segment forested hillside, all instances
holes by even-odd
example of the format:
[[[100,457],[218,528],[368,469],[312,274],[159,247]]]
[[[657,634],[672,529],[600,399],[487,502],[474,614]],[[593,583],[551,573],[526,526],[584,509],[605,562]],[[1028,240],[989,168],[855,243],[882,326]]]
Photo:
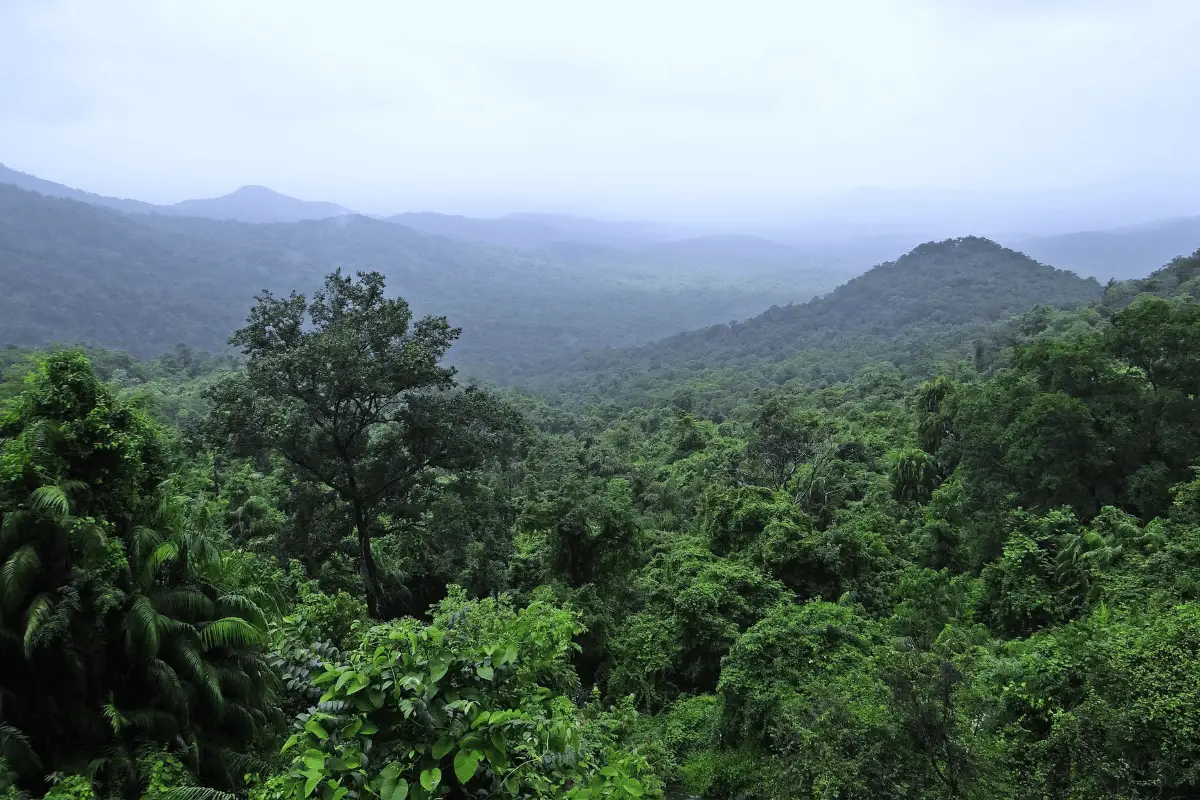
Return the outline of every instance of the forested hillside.
[[[873,359],[905,364],[924,361],[925,370],[947,352],[963,350],[992,325],[1039,305],[1073,309],[1098,299],[1102,289],[1098,282],[1041,264],[984,238],[965,238],[923,244],[895,261],[879,265],[828,294],[803,304],[775,307],[749,320],[680,334],[643,347],[610,350],[547,363],[527,381],[539,390],[614,399],[641,396],[647,388],[678,382],[714,380],[723,371],[733,374],[740,390],[801,379],[815,385],[848,378]]]
[[[450,357],[479,377],[503,380],[527,363],[584,349],[649,341],[674,332],[756,313],[780,296],[802,298],[832,287],[839,278],[792,263],[740,283],[736,266],[724,277],[678,264],[660,273],[652,260],[597,267],[587,261],[558,259],[423,234],[396,224],[355,216],[290,224],[252,224],[159,215],[131,215],[0,185],[0,342],[28,345],[81,341],[153,356],[178,343],[206,349],[221,348],[258,290],[312,289],[333,268],[380,271],[421,311],[443,314],[466,331]]]
[[[442,360],[458,333],[438,317],[419,318],[378,273],[329,275],[318,293],[261,297],[233,338],[243,363],[178,349],[149,363],[116,353],[0,351],[0,794],[62,800],[114,796],[184,800],[484,797],[655,798],[671,792],[720,800],[804,798],[1156,798],[1197,796],[1200,736],[1200,251],[1140,281],[1100,288],[979,239],[927,245],[811,305],[779,310],[761,329],[796,336],[795,348],[833,340],[848,378],[798,379],[758,391],[722,385],[722,411],[707,411],[706,384],[726,373],[654,374],[662,400],[554,407],[535,397],[461,386]],[[937,351],[920,369],[857,348],[863,334],[915,342],[927,317]],[[756,352],[727,333],[714,337],[710,362],[750,365]],[[957,358],[967,329],[995,348]],[[686,353],[702,355],[700,335],[681,338]]]

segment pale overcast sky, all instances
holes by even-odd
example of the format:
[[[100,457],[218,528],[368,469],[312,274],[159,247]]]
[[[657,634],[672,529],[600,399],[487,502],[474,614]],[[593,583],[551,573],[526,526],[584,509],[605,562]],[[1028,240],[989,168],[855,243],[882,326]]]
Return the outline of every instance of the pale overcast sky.
[[[0,0],[0,163],[90,191],[160,202],[221,194],[250,182],[371,212],[429,209],[473,213],[537,210],[685,220],[784,220],[817,198],[853,192],[849,205],[890,192],[935,197],[1007,198],[1008,206],[1085,207],[1114,203],[1133,217],[1200,210],[1200,2],[1193,0],[863,0],[529,2],[224,0]]]

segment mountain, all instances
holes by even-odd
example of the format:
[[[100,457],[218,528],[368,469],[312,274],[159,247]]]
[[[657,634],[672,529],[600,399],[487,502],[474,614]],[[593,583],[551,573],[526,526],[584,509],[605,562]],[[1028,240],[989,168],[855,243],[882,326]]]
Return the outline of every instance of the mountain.
[[[172,205],[157,205],[141,201],[108,197],[87,192],[49,181],[0,165],[0,184],[6,184],[47,196],[72,200],[113,209],[129,213],[189,216],[257,223],[274,222],[293,222],[310,219],[322,219],[354,213],[334,203],[299,200],[260,186],[244,186],[229,194],[215,198],[186,200]]]
[[[736,280],[677,275],[666,281],[648,273],[634,275],[600,270],[585,262],[574,262],[422,233],[390,222],[355,215],[290,223],[257,224],[157,214],[131,214],[0,185],[0,344],[36,345],[54,341],[81,341],[153,356],[179,342],[203,349],[222,348],[232,330],[241,325],[255,293],[262,290],[311,292],[333,268],[382,271],[391,290],[408,299],[417,313],[444,314],[464,331],[451,356],[474,376],[504,381],[531,363],[594,348],[648,342],[673,333],[755,313],[782,297],[804,299],[824,289],[829,279],[792,272],[790,279],[752,281],[741,287]]]
[[[243,186],[229,194],[214,198],[186,200],[172,205],[158,208],[157,213],[256,223],[291,222],[324,219],[352,214],[350,210],[333,203],[301,200],[284,195],[262,186]]]
[[[1200,247],[1200,217],[1186,217],[1158,221],[1136,226],[1042,237],[1015,243],[1014,247],[1037,259],[1104,280],[1111,278],[1121,280],[1144,277],[1180,253],[1190,253]]]
[[[567,361],[545,362],[523,379],[530,385],[549,392],[565,391],[613,397],[637,387],[674,382],[730,369],[751,383],[787,380],[809,369],[818,382],[861,369],[865,363],[883,360],[912,362],[952,346],[968,345],[976,331],[1040,305],[1071,309],[1096,300],[1103,290],[1098,282],[1041,263],[987,239],[969,237],[922,244],[896,260],[882,263],[824,296],[799,305],[776,306],[746,321],[678,334],[645,346],[586,353]]]
[[[136,200],[109,197],[91,193],[46,180],[12,169],[0,164],[0,184],[6,184],[51,197],[63,198],[110,208],[129,213],[151,213],[161,210],[159,206]]]

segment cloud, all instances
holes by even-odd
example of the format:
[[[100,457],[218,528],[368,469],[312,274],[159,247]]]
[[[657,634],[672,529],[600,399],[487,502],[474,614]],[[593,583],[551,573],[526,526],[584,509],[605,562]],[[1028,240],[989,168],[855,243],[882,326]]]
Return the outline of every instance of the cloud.
[[[85,188],[162,201],[226,191],[246,182],[377,211],[429,208],[470,213],[539,210],[705,219],[785,217],[860,185],[931,196],[1063,193],[1086,205],[1089,192],[1156,188],[1187,206],[1186,187],[1200,178],[1200,158],[1193,145],[1200,122],[1199,4],[1186,0],[848,0],[844,2],[619,0],[590,5],[543,0],[325,3],[317,0],[183,3],[10,0],[0,6],[0,162]]]

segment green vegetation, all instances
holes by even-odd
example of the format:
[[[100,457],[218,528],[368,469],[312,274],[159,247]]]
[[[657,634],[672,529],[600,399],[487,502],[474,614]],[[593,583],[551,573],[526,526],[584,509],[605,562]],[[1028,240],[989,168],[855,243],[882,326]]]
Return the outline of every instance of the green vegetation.
[[[753,269],[734,256],[698,265],[693,257],[667,263],[656,254],[634,255],[613,251],[599,264],[572,254],[533,254],[430,235],[390,222],[356,216],[278,224],[258,224],[155,214],[131,214],[29,192],[0,182],[0,343],[30,346],[82,342],[154,357],[178,343],[215,352],[221,349],[258,291],[314,291],[334,268],[381,272],[418,312],[444,315],[464,332],[450,357],[478,377],[502,382],[539,361],[591,348],[644,343],[679,331],[754,315],[780,298],[802,300],[831,288],[841,279],[789,259]]]
[[[1177,260],[1145,281],[1099,287],[978,238],[925,245],[816,302],[642,348],[589,356],[604,374],[559,373],[552,396],[462,386],[443,358],[460,332],[443,317],[417,317],[377,273],[331,273],[316,294],[261,295],[233,339],[244,359],[203,356],[181,347],[151,362],[100,350],[0,350],[0,797],[385,800],[482,797],[655,798],[677,793],[715,799],[1196,797],[1200,777],[1200,254]]]
[[[913,374],[935,374],[942,359],[969,356],[970,343],[993,332],[996,324],[1040,305],[1052,308],[1077,308],[1099,299],[1102,288],[1096,281],[1048,267],[983,238],[964,238],[924,244],[893,262],[883,263],[827,295],[800,305],[776,307],[745,321],[679,334],[643,347],[587,353],[573,359],[550,362],[526,376],[525,384],[563,400],[583,396],[593,399],[644,400],[655,391],[692,384],[711,401],[716,386],[731,388],[730,407],[756,387],[810,388],[850,379],[874,363],[888,361]]]

